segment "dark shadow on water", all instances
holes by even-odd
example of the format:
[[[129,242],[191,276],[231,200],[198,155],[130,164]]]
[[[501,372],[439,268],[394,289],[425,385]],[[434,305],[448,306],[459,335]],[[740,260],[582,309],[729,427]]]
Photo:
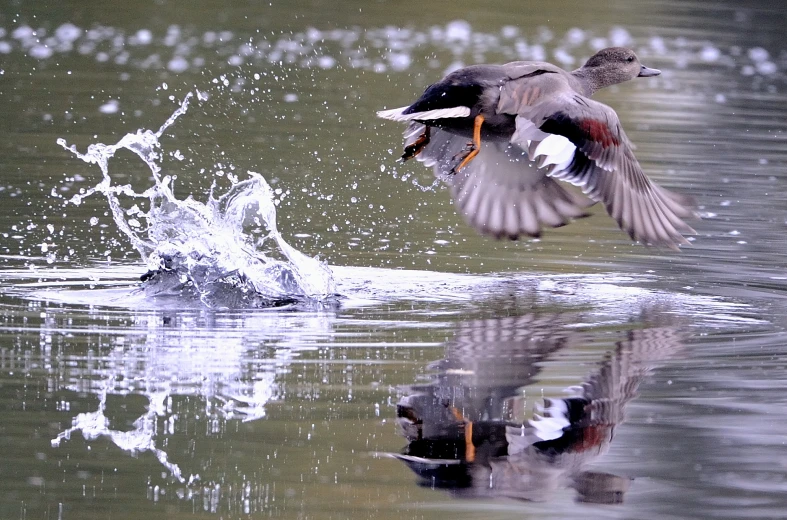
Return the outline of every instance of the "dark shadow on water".
[[[677,356],[683,348],[681,334],[675,325],[663,323],[664,314],[658,313],[662,323],[654,322],[645,309],[636,329],[614,331],[614,345],[579,385],[567,389],[565,398],[543,399],[543,406],[536,404],[538,412],[532,419],[524,419],[521,414],[525,389],[541,377],[544,363],[565,351],[580,348],[594,338],[571,325],[585,320],[577,313],[546,314],[468,321],[460,324],[453,339],[446,346],[446,358],[429,366],[435,371],[429,383],[410,386],[397,407],[397,419],[402,435],[410,442],[400,454],[393,454],[419,476],[421,485],[449,490],[454,496],[466,498],[512,498],[530,501],[544,501],[563,489],[575,489],[577,501],[604,504],[622,503],[631,483],[628,476],[592,471],[591,464],[605,453],[614,439],[616,427],[624,421],[626,404],[636,397],[640,383],[659,362]]]

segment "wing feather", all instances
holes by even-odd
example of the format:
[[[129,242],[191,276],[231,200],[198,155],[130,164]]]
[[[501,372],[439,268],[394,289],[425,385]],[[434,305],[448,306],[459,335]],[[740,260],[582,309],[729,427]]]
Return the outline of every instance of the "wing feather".
[[[465,220],[479,232],[499,238],[507,237],[513,239],[524,235],[540,237],[542,226],[559,227],[576,218],[586,216],[586,208],[594,202],[580,194],[567,190],[547,175],[546,169],[539,169],[529,159],[527,153],[518,146],[507,142],[487,140],[483,141],[479,154],[466,166],[456,173],[451,172],[458,163],[457,155],[466,147],[468,139],[436,127],[430,127],[430,141],[415,159],[433,168],[435,175],[450,185],[456,206]],[[413,121],[405,133],[407,145],[416,140],[425,127],[421,124]],[[537,133],[533,132],[533,136],[540,137]]]
[[[646,176],[633,153],[633,146],[623,131],[616,113],[608,106],[574,93],[568,93],[531,97],[515,79],[502,87],[498,109],[516,116],[516,128],[511,141],[528,150],[530,159],[542,166],[551,166],[548,175],[578,186],[592,199],[603,203],[607,211],[632,238],[643,243],[677,249],[678,245],[689,244],[683,235],[696,233],[683,219],[696,217],[691,199],[671,192],[657,185]],[[560,148],[561,139],[569,141],[575,149]],[[535,139],[533,127],[548,136]]]

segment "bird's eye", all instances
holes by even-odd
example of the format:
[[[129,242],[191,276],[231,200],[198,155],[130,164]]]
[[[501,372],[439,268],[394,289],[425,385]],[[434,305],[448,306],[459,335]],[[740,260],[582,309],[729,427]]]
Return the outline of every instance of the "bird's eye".
[[[630,63],[634,61],[634,57],[632,56],[630,56],[626,58],[626,62],[629,62]]]

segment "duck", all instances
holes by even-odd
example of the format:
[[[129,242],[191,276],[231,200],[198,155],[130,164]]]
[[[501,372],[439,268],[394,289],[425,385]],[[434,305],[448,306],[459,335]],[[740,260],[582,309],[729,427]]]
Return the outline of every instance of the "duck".
[[[697,217],[693,198],[669,191],[648,178],[634,154],[634,146],[625,133],[618,116],[611,107],[590,98],[598,90],[637,78],[659,76],[662,71],[642,65],[634,50],[622,47],[609,47],[596,52],[583,66],[570,72],[547,62],[517,61],[500,65],[480,64],[457,69],[429,87],[410,105],[376,112],[380,118],[409,124],[404,133],[404,149],[400,161],[414,159],[433,169],[435,176],[450,186],[454,203],[465,221],[483,235],[514,240],[525,237],[540,237],[544,227],[559,227],[588,214],[588,208],[599,201],[622,230],[641,244],[678,250],[689,243],[686,236],[696,233],[684,220]],[[581,192],[569,188],[565,183],[577,186]]]

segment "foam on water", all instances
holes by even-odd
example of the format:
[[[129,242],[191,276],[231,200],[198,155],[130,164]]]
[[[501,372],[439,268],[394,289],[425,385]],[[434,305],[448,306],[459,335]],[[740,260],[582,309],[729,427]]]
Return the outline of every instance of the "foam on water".
[[[79,205],[84,198],[98,193],[106,197],[116,226],[130,241],[147,265],[144,290],[148,296],[193,296],[212,307],[265,306],[302,301],[324,301],[335,293],[334,277],[326,263],[303,254],[287,244],[277,229],[274,193],[261,174],[249,172],[246,180],[236,180],[226,193],[214,197],[215,183],[205,203],[192,198],[178,199],[174,192],[172,177],[163,174],[159,162],[162,156],[159,140],[164,131],[186,112],[192,96],[190,92],[180,106],[156,132],[142,129],[126,135],[114,145],[99,143],[90,145],[85,153],[80,153],[74,145],[69,146],[64,139],[57,139],[59,144],[87,163],[96,164],[102,170],[103,178],[99,184],[70,200],[72,204]],[[121,148],[133,152],[149,167],[155,184],[139,194],[129,185],[115,185],[109,171],[109,161]],[[144,203],[145,199],[149,204],[146,212],[136,202]],[[134,202],[129,208],[122,204],[129,199]]]

